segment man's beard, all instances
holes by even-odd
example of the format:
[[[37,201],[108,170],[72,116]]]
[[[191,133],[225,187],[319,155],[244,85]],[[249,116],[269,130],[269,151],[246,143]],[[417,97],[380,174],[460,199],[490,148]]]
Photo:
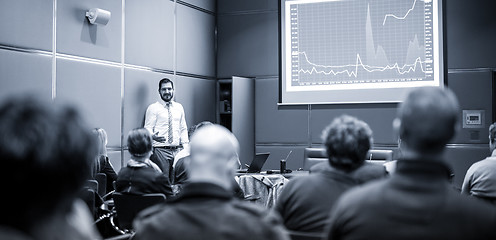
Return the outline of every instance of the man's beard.
[[[172,100],[173,96],[172,94],[163,94],[165,95],[161,95],[162,100],[166,102],[170,102]]]

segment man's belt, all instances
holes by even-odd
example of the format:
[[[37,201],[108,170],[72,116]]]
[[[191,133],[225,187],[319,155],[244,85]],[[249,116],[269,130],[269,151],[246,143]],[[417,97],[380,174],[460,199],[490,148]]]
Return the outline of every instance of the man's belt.
[[[153,148],[159,148],[172,150],[176,150],[182,147],[181,145],[177,146],[158,146]]]

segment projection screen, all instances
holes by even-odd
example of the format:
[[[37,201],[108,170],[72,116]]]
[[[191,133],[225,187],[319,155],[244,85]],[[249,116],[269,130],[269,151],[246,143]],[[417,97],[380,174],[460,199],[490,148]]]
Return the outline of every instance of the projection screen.
[[[281,0],[280,9],[280,104],[323,104],[400,102],[411,87],[429,86],[444,87],[444,66],[442,8],[442,0]]]

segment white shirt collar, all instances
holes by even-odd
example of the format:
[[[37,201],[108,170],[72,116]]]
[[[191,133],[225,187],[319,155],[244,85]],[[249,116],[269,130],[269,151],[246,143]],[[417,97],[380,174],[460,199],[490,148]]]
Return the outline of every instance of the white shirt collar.
[[[165,107],[166,105],[167,107],[167,103],[169,102],[167,102],[162,99],[161,100],[160,98],[159,103]],[[170,102],[171,106],[173,105],[174,101],[175,100],[171,100]]]

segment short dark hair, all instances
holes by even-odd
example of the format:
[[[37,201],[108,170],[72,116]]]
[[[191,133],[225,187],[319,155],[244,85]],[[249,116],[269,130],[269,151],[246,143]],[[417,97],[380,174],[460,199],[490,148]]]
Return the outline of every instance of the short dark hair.
[[[496,122],[492,124],[491,124],[489,128],[489,133],[490,143],[495,143],[496,141]]]
[[[212,125],[214,124],[208,121],[204,121],[202,122],[201,122],[193,126],[188,129],[188,137],[191,138],[191,137],[194,133],[197,130],[205,126]]]
[[[367,153],[371,147],[373,142],[372,135],[372,131],[366,123],[354,117],[346,115],[335,118],[324,130],[322,136],[325,145],[329,160],[329,163],[335,168],[346,171],[351,171],[356,169],[362,165],[366,157]]]
[[[159,83],[159,90],[160,90],[162,85],[167,83],[171,83],[173,89],[174,89],[174,85],[173,81],[167,78],[164,78],[160,80]]]
[[[97,153],[97,143],[77,109],[73,107],[57,105],[36,98],[14,97],[6,100],[0,107],[0,163],[5,171],[0,174],[0,180],[3,184],[3,192],[7,195],[3,198],[1,225],[6,225],[27,232],[33,226],[48,218],[58,211],[69,211],[75,198],[78,194],[84,183],[90,176],[92,163]]]
[[[398,110],[398,117],[401,121],[399,132],[401,140],[411,149],[420,153],[431,154],[439,153],[444,150],[445,146],[452,138],[456,132],[456,126],[459,114],[459,106],[455,94],[449,89],[443,89],[436,87],[423,87],[414,89],[410,92],[405,100],[400,106]]]
[[[129,151],[131,155],[137,157],[141,157],[145,156],[148,152],[152,151],[152,137],[150,133],[147,129],[143,128],[137,128],[132,130],[128,133],[128,137],[127,142]]]

